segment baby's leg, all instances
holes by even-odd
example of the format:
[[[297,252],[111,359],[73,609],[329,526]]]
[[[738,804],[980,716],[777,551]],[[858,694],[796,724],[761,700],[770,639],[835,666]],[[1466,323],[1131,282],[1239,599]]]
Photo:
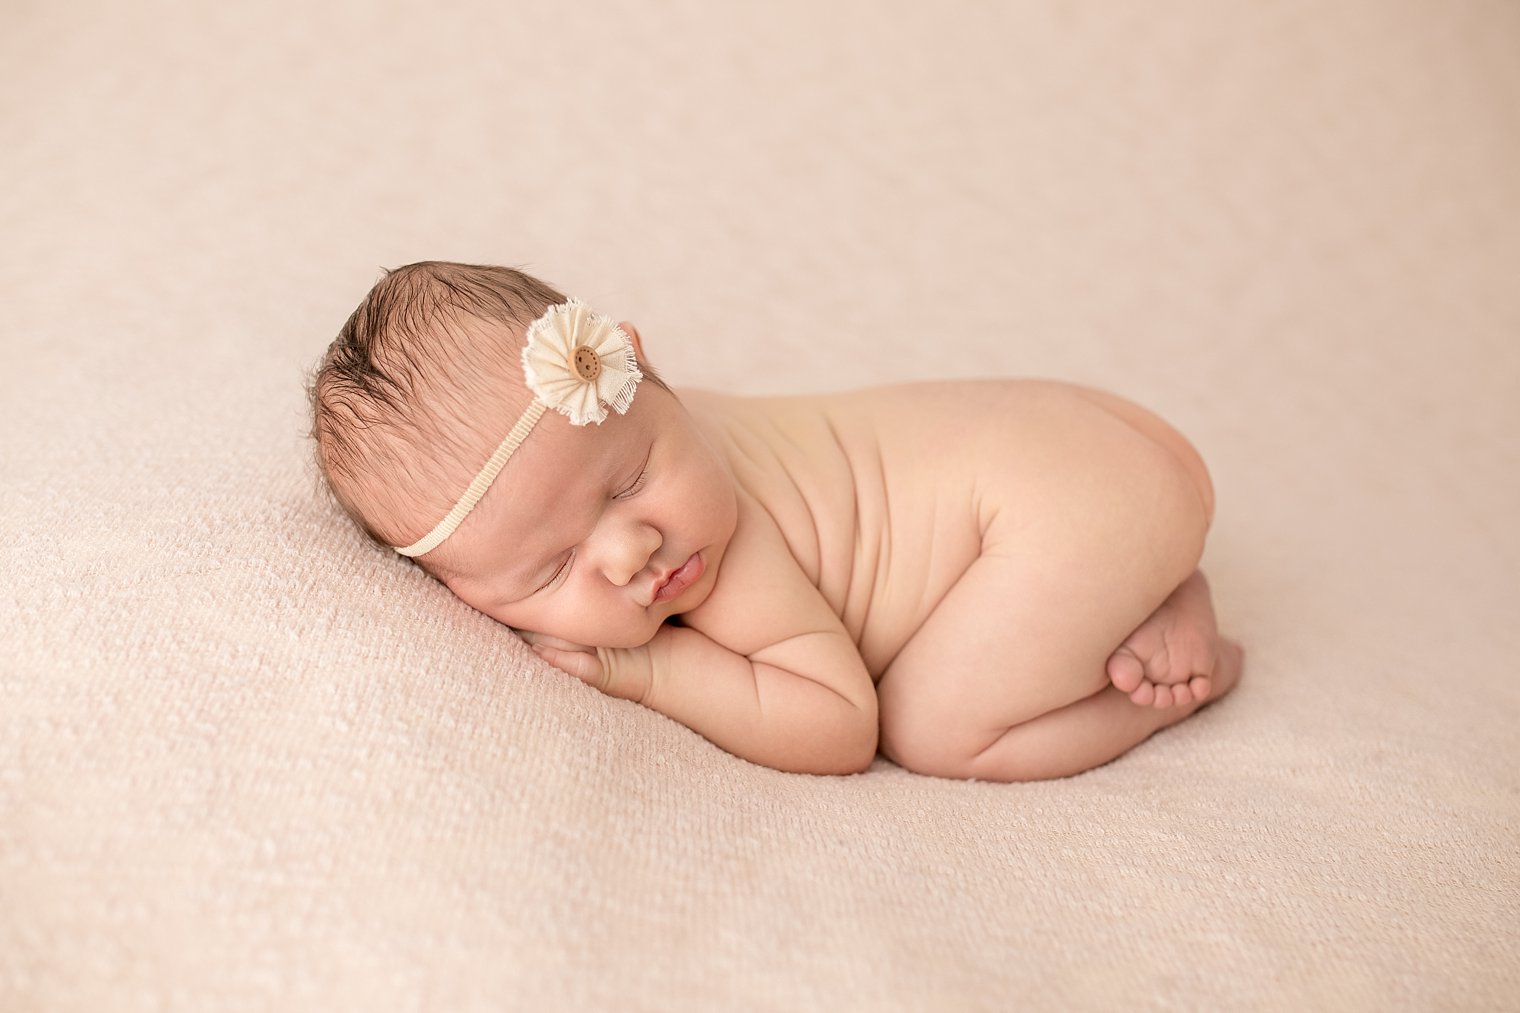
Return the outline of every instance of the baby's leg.
[[[1003,762],[1014,764],[1026,780],[1067,776],[1113,760],[1161,729],[1181,721],[1206,704],[1203,699],[1165,708],[1136,706],[1124,693],[1109,685],[1093,695],[1016,727],[1017,735],[1009,735],[1003,749]],[[1213,698],[1218,699],[1233,689],[1242,671],[1244,652],[1236,642],[1220,638],[1217,648],[1217,661],[1212,671]]]
[[[1208,676],[1216,662],[1217,627],[1207,584],[1200,572],[1196,572],[1124,641],[1106,666],[1113,684],[1141,706],[1169,707],[1207,698],[1212,689]],[[1114,394],[1090,388],[1072,387],[1073,391],[1137,430],[1176,457],[1191,477],[1205,505],[1206,525],[1213,519],[1214,491],[1206,466],[1192,445],[1174,428],[1145,409]]]
[[[1070,398],[1042,405],[1041,432],[1060,436],[1008,448],[1000,508],[984,537],[983,551],[890,666],[879,683],[882,749],[890,759],[922,773],[993,780],[1024,780],[1070,775],[1106,762],[1196,709],[1196,702],[1162,710],[1138,707],[1110,685],[1108,659],[1197,569],[1210,508],[1185,463],[1138,427],[1089,401]],[[1232,682],[1235,672],[1216,671],[1215,698]],[[1238,661],[1237,653],[1221,649],[1221,660]]]

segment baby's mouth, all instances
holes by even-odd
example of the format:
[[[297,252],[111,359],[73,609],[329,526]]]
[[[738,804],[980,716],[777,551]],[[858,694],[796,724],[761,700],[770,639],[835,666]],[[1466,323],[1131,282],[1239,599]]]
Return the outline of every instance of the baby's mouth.
[[[657,589],[653,600],[656,604],[671,601],[678,597],[688,588],[700,580],[706,568],[699,552],[691,555],[685,563],[669,575]]]

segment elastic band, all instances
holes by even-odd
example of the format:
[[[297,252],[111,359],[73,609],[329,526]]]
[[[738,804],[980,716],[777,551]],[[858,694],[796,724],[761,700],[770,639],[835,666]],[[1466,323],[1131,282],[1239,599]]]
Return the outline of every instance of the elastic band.
[[[521,357],[524,379],[535,398],[447,515],[424,537],[412,545],[394,548],[402,556],[415,557],[431,551],[452,534],[480,499],[548,407],[564,414],[574,426],[603,423],[610,410],[626,414],[642,376],[631,340],[612,318],[594,313],[583,303],[574,298],[549,308],[528,327]]]
[[[407,557],[420,556],[434,549],[452,534],[489,488],[508,460],[524,440],[545,411],[545,405],[536,398],[525,410],[515,425],[446,516],[428,533],[412,545],[394,548],[396,552]]]

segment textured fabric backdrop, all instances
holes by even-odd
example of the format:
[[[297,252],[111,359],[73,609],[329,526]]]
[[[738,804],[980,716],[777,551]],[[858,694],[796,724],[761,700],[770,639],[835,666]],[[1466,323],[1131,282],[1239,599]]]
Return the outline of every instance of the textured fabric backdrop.
[[[0,1008],[9,1009],[1520,1009],[1520,621],[1520,6],[1508,2],[814,3],[196,3],[0,2],[0,547]],[[857,778],[794,777],[744,764],[662,717],[571,683],[401,560],[367,545],[317,492],[305,439],[304,375],[381,268],[429,257],[516,264],[640,326],[654,361],[674,383],[761,393],[993,372],[1060,377],[1123,391],[1175,422],[1212,463],[1220,507],[1207,559],[1224,625],[1249,648],[1247,676],[1236,694],[1107,767],[1061,782],[1006,786],[917,778],[883,761]]]

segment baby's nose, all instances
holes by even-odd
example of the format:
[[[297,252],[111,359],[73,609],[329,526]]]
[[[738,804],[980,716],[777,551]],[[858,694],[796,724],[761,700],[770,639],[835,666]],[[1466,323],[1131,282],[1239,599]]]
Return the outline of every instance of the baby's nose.
[[[636,523],[610,530],[604,540],[602,569],[607,579],[616,586],[627,586],[632,579],[645,569],[649,561],[662,542],[659,532],[648,524]]]

